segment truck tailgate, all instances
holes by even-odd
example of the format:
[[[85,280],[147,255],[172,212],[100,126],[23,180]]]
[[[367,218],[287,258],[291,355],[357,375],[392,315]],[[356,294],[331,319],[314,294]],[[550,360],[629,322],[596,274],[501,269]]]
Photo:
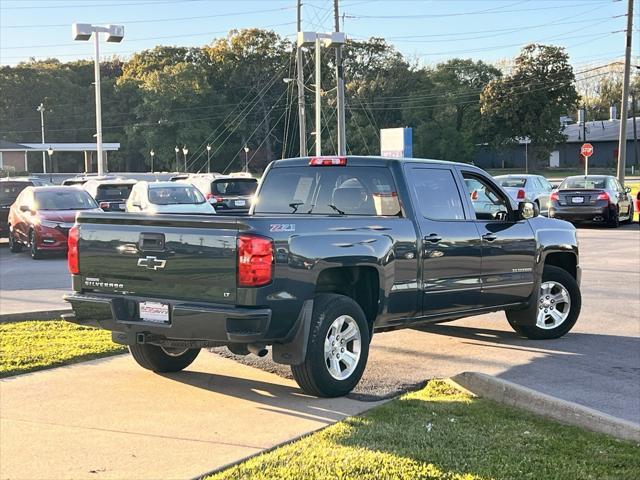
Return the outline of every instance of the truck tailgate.
[[[224,217],[181,215],[148,215],[117,213],[101,213],[97,214],[81,213],[77,219],[80,231],[79,250],[80,276],[73,281],[85,292],[108,293],[118,293],[152,298],[190,300],[233,304],[236,300],[236,243],[237,229],[236,218]]]

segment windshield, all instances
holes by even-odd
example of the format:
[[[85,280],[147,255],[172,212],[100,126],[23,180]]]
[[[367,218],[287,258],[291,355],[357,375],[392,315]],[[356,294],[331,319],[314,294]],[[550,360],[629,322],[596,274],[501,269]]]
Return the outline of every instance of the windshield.
[[[602,189],[606,188],[606,177],[569,177],[563,181],[559,188],[560,190],[569,189]]]
[[[270,171],[261,190],[259,200],[255,208],[255,213],[315,214],[381,216],[391,216],[400,215],[401,210],[391,172],[385,167],[322,167],[297,167],[275,168]]]
[[[525,187],[526,183],[526,179],[520,178],[510,178],[506,179],[499,179],[499,182],[502,187],[511,188],[521,188]]]
[[[255,193],[258,183],[256,179],[235,179],[231,180],[219,180],[212,182],[211,189],[212,195],[241,196],[251,196]]]
[[[128,197],[132,188],[133,188],[133,184],[104,184],[97,187],[96,201],[111,201],[126,200]]]
[[[22,190],[27,187],[33,185],[29,182],[10,182],[0,182],[0,202],[5,203],[13,203]]]
[[[36,210],[73,210],[92,209],[97,207],[97,205],[88,193],[82,190],[70,187],[68,190],[42,191],[35,191]]]
[[[176,186],[156,187],[150,188],[148,192],[148,199],[150,203],[157,205],[197,204],[201,204],[205,202],[205,198],[195,187],[188,185],[174,185]]]

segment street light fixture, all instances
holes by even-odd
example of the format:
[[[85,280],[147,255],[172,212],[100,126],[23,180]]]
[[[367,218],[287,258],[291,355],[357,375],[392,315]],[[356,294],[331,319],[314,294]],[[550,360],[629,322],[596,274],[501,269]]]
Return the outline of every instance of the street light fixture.
[[[317,156],[321,156],[321,133],[322,129],[321,122],[321,49],[323,46],[328,48],[335,47],[339,47],[345,43],[345,36],[343,32],[320,33],[314,32],[298,32],[297,41],[298,47],[315,45],[315,144],[316,142],[315,151]],[[340,121],[338,127],[339,142],[339,150],[342,150],[344,134],[344,125]],[[342,114],[338,111],[338,118],[343,118]],[[344,104],[344,102],[339,100],[339,104]],[[343,155],[342,151],[337,153]]]
[[[184,155],[184,171],[186,174],[187,170],[187,159],[188,149],[185,144],[182,150],[182,151]]]
[[[100,76],[99,43],[99,37],[100,33],[107,33],[106,42],[117,43],[121,42],[124,36],[124,26],[120,25],[109,25],[103,26],[81,23],[72,23],[72,29],[73,39],[79,41],[87,41],[94,35],[94,50],[95,54],[94,65],[95,87],[96,113],[96,139],[97,161],[98,175],[103,175],[106,169],[103,160],[102,133]]]
[[[207,144],[206,148],[207,150],[207,173],[210,173],[210,153],[212,148],[210,144]]]
[[[41,138],[43,145],[45,141],[44,118],[44,114],[45,108],[43,103],[41,102],[39,106],[38,106],[36,110],[40,113],[41,121]],[[43,149],[42,155],[43,169],[43,173],[47,173],[46,162],[46,155]]]
[[[249,148],[246,144],[244,147],[245,157],[245,172],[248,173],[248,153],[250,149]]]
[[[151,159],[151,173],[155,172],[154,171],[154,159],[155,153],[153,149],[148,153],[150,153]]]
[[[180,150],[178,146],[175,146],[174,150],[175,152],[175,157],[176,161],[175,166],[175,171],[178,172],[179,170],[179,152]]]
[[[53,155],[54,151],[54,150],[50,145],[49,147],[47,150],[47,151],[49,158],[49,169],[50,179],[50,183],[54,183],[52,181],[52,161],[51,156]]]

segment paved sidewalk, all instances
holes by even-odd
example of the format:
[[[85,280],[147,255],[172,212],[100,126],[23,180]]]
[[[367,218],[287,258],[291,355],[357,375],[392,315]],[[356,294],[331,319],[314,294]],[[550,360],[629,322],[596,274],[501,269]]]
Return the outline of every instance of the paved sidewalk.
[[[292,381],[228,360],[203,351],[194,364],[186,371],[176,374],[159,375],[139,368],[129,354],[0,380],[0,478],[5,479],[113,479],[179,479],[191,478],[378,405],[344,398],[320,399],[304,395]]]

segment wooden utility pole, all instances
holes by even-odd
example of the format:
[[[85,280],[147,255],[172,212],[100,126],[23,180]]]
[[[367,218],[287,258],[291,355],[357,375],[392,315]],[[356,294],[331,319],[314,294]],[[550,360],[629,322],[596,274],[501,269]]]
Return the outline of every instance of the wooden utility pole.
[[[619,136],[618,159],[617,174],[620,184],[624,186],[625,180],[626,158],[626,147],[627,143],[626,134],[629,90],[632,41],[633,13],[633,6],[634,0],[628,0],[626,39],[624,71],[622,94],[620,123]]]
[[[344,80],[344,75],[342,53],[342,44],[339,44],[336,48],[336,70],[337,92],[337,119],[338,155],[342,156],[346,156],[346,136],[345,113]],[[334,9],[335,31],[340,32],[339,4],[339,0],[334,0]]]
[[[301,47],[297,44],[296,57],[297,83],[299,123],[299,134],[300,156],[302,157],[307,156],[306,133],[306,121],[305,102],[304,81],[304,77],[302,53]],[[297,0],[297,31],[301,33],[301,16],[302,2],[301,0]]]

